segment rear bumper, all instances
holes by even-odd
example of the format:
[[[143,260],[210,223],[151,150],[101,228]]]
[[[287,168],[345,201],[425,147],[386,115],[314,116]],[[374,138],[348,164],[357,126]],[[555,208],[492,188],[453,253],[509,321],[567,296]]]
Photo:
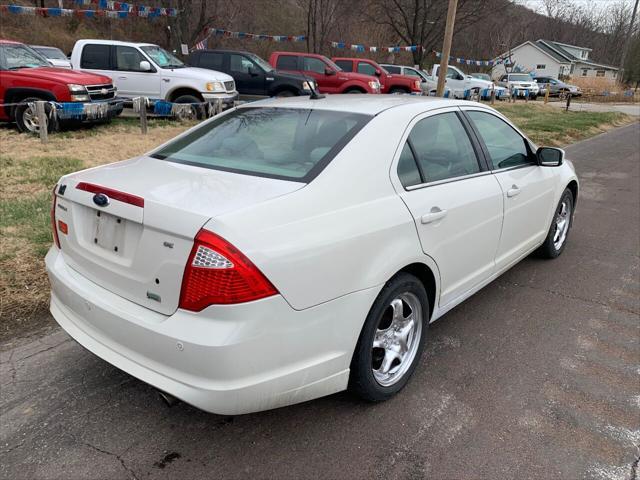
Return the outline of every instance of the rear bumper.
[[[357,292],[306,310],[296,311],[279,295],[253,302],[230,306],[212,306],[197,314],[180,310],[170,316],[159,314],[116,295],[93,283],[67,266],[59,250],[53,246],[45,259],[51,286],[51,313],[64,330],[83,346],[106,361],[147,383],[201,409],[220,414],[232,415],[264,410],[301,402],[343,390],[347,387],[351,357],[362,325],[378,289]]]

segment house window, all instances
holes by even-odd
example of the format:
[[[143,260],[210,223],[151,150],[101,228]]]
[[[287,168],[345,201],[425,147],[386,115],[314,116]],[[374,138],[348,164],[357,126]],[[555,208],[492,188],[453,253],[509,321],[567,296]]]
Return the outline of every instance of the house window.
[[[536,66],[536,70],[542,70],[546,69],[546,65],[544,64],[537,64]]]
[[[585,76],[586,77],[588,73],[589,69],[587,68],[583,68],[582,71],[582,76]]]
[[[605,77],[605,70],[600,69],[602,70],[597,70],[596,73],[596,77]]]

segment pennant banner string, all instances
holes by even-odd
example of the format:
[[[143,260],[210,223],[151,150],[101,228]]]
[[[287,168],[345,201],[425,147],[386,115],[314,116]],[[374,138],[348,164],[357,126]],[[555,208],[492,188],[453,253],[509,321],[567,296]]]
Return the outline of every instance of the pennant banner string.
[[[109,9],[103,10],[70,9],[60,8],[48,8],[14,5],[0,5],[0,12],[6,12],[14,14],[29,15],[37,15],[45,17],[69,17],[71,16],[89,18],[99,17],[114,18],[124,18],[135,17],[154,18],[163,16],[176,17],[178,11],[173,8],[149,7],[138,5],[133,5],[120,2],[114,2],[110,0],[99,0],[100,4],[104,1]]]

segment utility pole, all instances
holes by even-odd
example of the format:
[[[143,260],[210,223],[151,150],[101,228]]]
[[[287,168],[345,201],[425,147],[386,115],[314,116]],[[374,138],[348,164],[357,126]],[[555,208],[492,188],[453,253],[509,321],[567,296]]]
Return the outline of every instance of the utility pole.
[[[637,13],[639,0],[636,0],[633,11],[629,26],[627,32],[627,37],[624,44],[622,53],[622,57],[620,63],[619,75],[618,79],[621,83],[622,79],[622,76],[627,53],[631,40],[635,18]]]
[[[449,0],[448,8],[442,53],[440,65],[438,73],[438,81],[437,85],[436,96],[441,97],[444,95],[444,90],[448,65],[448,60],[451,52],[452,40],[454,29],[455,17],[457,6],[457,0]]]

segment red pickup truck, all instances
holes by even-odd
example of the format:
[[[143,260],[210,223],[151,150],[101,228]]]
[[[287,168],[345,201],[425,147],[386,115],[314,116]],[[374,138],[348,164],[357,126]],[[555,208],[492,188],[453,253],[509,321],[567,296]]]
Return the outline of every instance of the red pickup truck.
[[[422,94],[421,84],[419,79],[403,75],[391,74],[376,62],[372,60],[362,58],[340,57],[335,57],[331,59],[345,72],[354,72],[378,77],[381,85],[381,93],[388,93],[392,94],[401,93],[407,93]]]
[[[27,46],[18,42],[0,39],[0,121],[15,121],[20,131],[36,132],[39,128],[37,117],[28,103],[39,100],[46,100],[61,103],[58,117],[62,122],[66,118],[76,121],[103,121],[121,113],[123,108],[123,103],[115,98],[117,91],[109,77],[73,70],[52,67],[48,61],[34,50]],[[100,115],[92,115],[86,112],[102,110]],[[48,103],[46,108],[49,112],[52,108]],[[105,105],[98,108],[98,104]]]
[[[345,72],[328,58],[322,55],[316,54],[292,52],[275,52],[270,55],[269,63],[278,70],[288,71],[303,74],[314,79],[321,93],[367,93],[376,94],[380,93],[380,84],[377,78],[373,76],[356,73]]]

